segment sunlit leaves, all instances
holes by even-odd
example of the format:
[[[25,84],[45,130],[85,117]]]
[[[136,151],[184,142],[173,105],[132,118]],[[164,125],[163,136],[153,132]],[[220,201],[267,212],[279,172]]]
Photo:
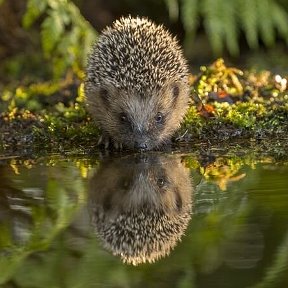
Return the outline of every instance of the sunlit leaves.
[[[51,11],[48,16],[43,22],[41,28],[42,44],[45,56],[50,56],[57,43],[62,35],[64,31],[64,25],[63,21],[60,16],[56,11]]]
[[[39,17],[44,15],[44,19],[41,24],[41,39],[44,55],[52,66],[53,73],[55,78],[59,78],[70,68],[77,74],[81,68],[84,66],[88,51],[93,41],[95,41],[96,36],[95,32],[88,22],[84,19],[79,10],[72,1],[66,0],[57,1],[53,0],[29,0],[27,4],[27,10],[23,18],[23,26],[29,28]]]
[[[23,25],[25,28],[29,28],[35,21],[45,10],[47,6],[47,0],[28,0],[27,3],[27,7],[26,12],[23,17]]]

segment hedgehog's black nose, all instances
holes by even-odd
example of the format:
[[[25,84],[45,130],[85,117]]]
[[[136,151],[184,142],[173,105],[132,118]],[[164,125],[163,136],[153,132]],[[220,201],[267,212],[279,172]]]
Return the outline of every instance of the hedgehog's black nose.
[[[140,143],[137,141],[135,141],[134,146],[134,148],[138,150],[143,151],[147,150],[148,147],[146,143],[144,142],[140,142]]]

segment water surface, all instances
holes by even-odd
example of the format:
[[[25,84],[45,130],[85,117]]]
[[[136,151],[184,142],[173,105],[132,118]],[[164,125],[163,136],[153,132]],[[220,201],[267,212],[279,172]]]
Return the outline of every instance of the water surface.
[[[7,159],[0,161],[0,287],[178,287],[258,287],[288,287],[288,163],[267,158],[257,159],[246,157],[217,157],[208,163],[191,154],[178,154],[149,153],[140,155],[95,158],[75,157],[64,159],[55,155],[44,159],[34,160]]]

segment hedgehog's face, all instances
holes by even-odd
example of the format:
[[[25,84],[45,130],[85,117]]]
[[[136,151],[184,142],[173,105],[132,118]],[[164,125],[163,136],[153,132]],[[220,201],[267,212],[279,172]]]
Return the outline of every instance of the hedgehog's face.
[[[173,133],[178,127],[188,107],[189,93],[189,88],[187,78],[175,81],[170,81],[160,89],[154,89],[154,91],[140,93],[136,91],[124,91],[108,85],[104,85],[96,91],[97,100],[93,104],[92,110],[103,130],[108,133],[113,140],[122,144],[129,149],[148,150],[155,148],[166,142]]]
[[[149,151],[146,155],[137,157],[132,156],[115,160],[111,164],[110,159],[108,165],[102,167],[91,187],[98,191],[95,195],[99,202],[102,202],[104,211],[114,218],[120,215],[116,215],[125,211],[147,209],[151,211],[163,211],[171,216],[171,217],[186,212],[190,202],[191,190],[191,185],[189,173],[189,169],[184,167],[179,157],[160,157],[156,154],[149,154]]]

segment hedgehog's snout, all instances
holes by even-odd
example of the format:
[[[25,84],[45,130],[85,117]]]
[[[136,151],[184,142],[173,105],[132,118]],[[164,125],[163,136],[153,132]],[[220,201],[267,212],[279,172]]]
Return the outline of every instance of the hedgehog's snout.
[[[144,151],[148,150],[148,146],[146,142],[144,141],[135,141],[134,143],[134,147],[135,149],[141,151],[139,152],[144,152]]]
[[[132,145],[134,146],[133,149],[140,151],[138,152],[143,152],[151,149],[151,140],[149,136],[150,132],[147,126],[147,124],[144,124],[138,121],[136,122],[138,123],[134,123],[133,128],[134,126],[133,132],[132,130],[133,136]]]

